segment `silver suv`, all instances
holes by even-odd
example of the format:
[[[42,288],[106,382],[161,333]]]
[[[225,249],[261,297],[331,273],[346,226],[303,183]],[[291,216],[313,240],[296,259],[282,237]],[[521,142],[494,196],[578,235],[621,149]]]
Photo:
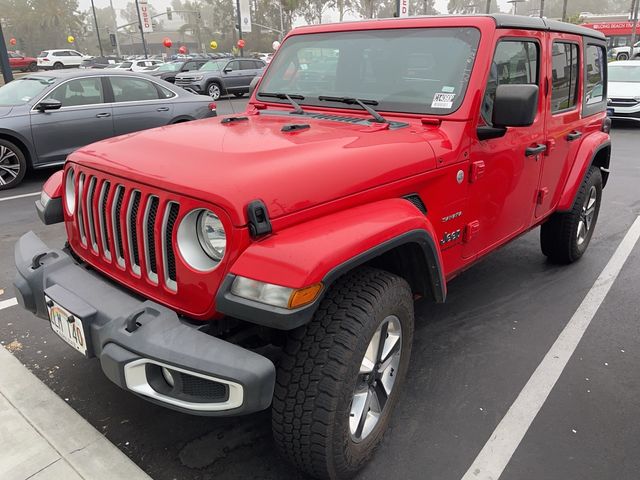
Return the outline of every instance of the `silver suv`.
[[[210,60],[198,70],[178,74],[175,79],[175,85],[198,94],[207,94],[214,100],[219,99],[221,95],[230,94],[240,97],[249,92],[250,84],[254,77],[261,75],[265,67],[265,63],[258,59],[232,59]]]

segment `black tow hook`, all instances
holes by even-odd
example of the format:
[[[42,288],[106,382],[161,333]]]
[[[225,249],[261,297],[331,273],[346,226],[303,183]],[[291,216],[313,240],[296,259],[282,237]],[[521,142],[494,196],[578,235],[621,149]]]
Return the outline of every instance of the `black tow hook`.
[[[41,260],[50,255],[54,258],[58,257],[57,253],[53,252],[44,252],[46,253],[41,253],[36,255],[32,258],[31,269],[35,270],[42,266],[43,264]]]

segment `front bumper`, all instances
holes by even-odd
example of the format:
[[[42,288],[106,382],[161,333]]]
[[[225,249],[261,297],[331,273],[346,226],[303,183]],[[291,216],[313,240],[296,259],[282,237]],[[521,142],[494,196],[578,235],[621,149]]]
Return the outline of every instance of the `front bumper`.
[[[174,84],[186,90],[196,94],[205,94],[205,86],[198,82],[189,82],[179,81],[177,78]]]
[[[256,353],[207,334],[181,320],[175,312],[154,302],[137,297],[76,261],[66,251],[48,248],[32,231],[20,237],[15,247],[15,261],[17,273],[14,283],[17,299],[22,306],[40,317],[49,320],[45,295],[81,319],[91,354],[99,358],[105,375],[119,386],[136,394],[149,401],[183,412],[202,415],[238,415],[262,410],[270,406],[275,382],[275,367],[270,360]],[[163,377],[163,368],[168,369],[175,380],[171,386]]]

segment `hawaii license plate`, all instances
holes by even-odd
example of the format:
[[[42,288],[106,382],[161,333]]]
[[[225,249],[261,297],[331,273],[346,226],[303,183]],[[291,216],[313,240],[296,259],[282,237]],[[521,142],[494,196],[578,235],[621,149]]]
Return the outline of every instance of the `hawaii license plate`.
[[[88,357],[87,348],[87,343],[83,325],[81,319],[77,317],[63,307],[46,297],[45,297],[52,329],[59,336],[72,347],[84,355]]]

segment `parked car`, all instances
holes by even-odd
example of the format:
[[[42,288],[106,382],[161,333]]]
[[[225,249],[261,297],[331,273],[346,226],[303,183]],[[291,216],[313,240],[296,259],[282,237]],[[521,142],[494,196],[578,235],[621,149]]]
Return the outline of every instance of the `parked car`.
[[[245,414],[270,408],[275,444],[292,463],[314,478],[349,479],[370,459],[391,422],[419,422],[430,401],[404,408],[405,415],[391,417],[409,370],[414,328],[414,299],[422,298],[422,311],[446,299],[449,280],[520,235],[540,225],[541,252],[552,262],[567,264],[582,258],[592,238],[610,168],[610,121],[606,115],[606,37],[592,29],[536,17],[489,15],[422,17],[307,26],[290,31],[242,115],[153,130],[85,147],[71,154],[63,170],[46,183],[37,207],[45,223],[65,222],[68,244],[49,247],[32,232],[21,237],[15,248],[17,299],[24,308],[51,322],[52,330],[81,354],[98,359],[109,380],[151,402],[188,413],[219,416]],[[546,282],[573,281],[573,275],[548,269]],[[338,57],[330,71],[323,57]],[[599,98],[592,92],[604,84]],[[87,376],[94,372],[82,363]]]
[[[113,67],[123,61],[122,59],[115,56],[106,56],[102,57],[97,57],[85,58],[81,63],[79,68],[85,68],[102,69],[106,68]]]
[[[70,71],[32,74],[15,80],[0,88],[0,190],[14,187],[21,182],[28,168],[35,169],[62,164],[69,153],[82,146],[95,141],[141,130],[181,122],[215,116],[215,109],[209,97],[193,95],[166,82],[140,74],[113,71],[69,70]]]
[[[608,94],[607,107],[609,115],[612,119],[623,120],[631,120],[636,122],[640,122],[640,60],[629,60],[623,61],[610,62],[608,70]]]
[[[185,89],[196,93],[209,95],[214,100],[218,100],[223,94],[233,94],[238,98],[249,92],[249,87],[253,78],[261,74],[265,66],[263,61],[255,59],[222,59],[209,61],[196,72],[179,73],[175,78],[175,84]]]
[[[620,61],[625,60],[629,60],[630,58],[631,49],[630,46],[621,46],[610,49],[610,57]],[[640,57],[640,40],[634,44],[634,50],[633,59]]]
[[[194,59],[196,60],[175,61],[163,64],[149,74],[157,78],[173,83],[175,82],[175,78],[178,73],[194,71],[199,69],[208,61],[204,59]]]
[[[61,49],[59,50],[45,50],[40,53],[37,58],[37,66],[42,69],[47,70],[53,69],[74,68],[78,68],[84,59],[90,57],[86,56],[75,50],[67,49]]]
[[[33,72],[38,70],[37,59],[32,57],[28,57],[15,52],[8,52],[10,66],[12,70],[20,70],[24,72],[29,71]]]

